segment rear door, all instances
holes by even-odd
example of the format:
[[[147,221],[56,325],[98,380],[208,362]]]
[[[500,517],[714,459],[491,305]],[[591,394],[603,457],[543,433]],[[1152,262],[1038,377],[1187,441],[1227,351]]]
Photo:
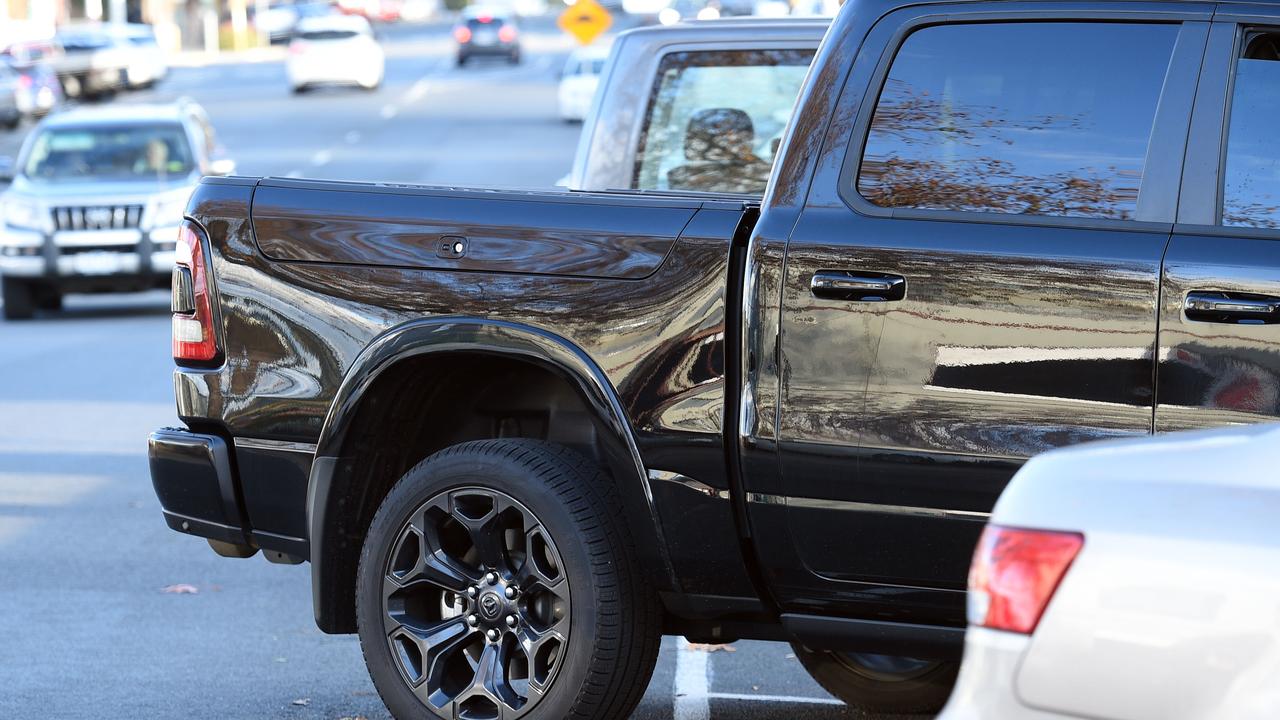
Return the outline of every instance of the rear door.
[[[883,18],[864,45],[888,50],[853,68],[806,204],[788,245],[782,295],[779,437],[784,484],[789,531],[801,564],[784,579],[783,602],[803,609],[880,614],[888,606],[918,605],[914,617],[960,623],[965,573],[979,531],[1002,487],[1025,459],[1044,450],[1089,440],[1144,435],[1151,431],[1160,262],[1175,218],[1177,179],[1212,6],[1181,3],[1114,10],[1070,4],[1038,3],[1003,12],[969,6],[904,10]]]
[[[1280,134],[1276,130],[1276,118],[1280,116],[1280,13],[1274,5],[1222,3],[1214,25],[1197,98],[1177,226],[1165,261],[1162,300],[1156,429],[1166,431],[1275,420],[1280,416]]]

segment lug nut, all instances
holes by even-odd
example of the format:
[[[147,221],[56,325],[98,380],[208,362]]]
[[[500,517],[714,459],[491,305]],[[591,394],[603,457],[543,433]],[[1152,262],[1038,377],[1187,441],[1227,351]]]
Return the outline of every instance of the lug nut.
[[[467,588],[467,596],[473,599],[478,596],[478,589],[475,585]]]
[[[500,638],[500,632],[496,629],[491,629],[485,634],[490,641],[495,642]]]
[[[485,579],[488,584],[493,585],[497,583],[498,577],[496,573],[490,572],[485,577]]]
[[[467,616],[467,622],[471,627],[475,627],[479,624],[479,620],[478,615],[472,614]]]
[[[504,594],[507,599],[515,599],[519,592],[518,588],[514,586],[508,586],[505,590]]]
[[[516,627],[518,623],[518,618],[514,615],[508,615],[505,620],[507,625],[512,628]]]

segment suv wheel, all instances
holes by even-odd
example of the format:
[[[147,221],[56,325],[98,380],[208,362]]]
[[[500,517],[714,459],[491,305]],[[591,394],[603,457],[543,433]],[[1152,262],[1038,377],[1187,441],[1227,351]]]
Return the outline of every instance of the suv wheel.
[[[612,482],[591,462],[562,446],[531,440],[488,440],[460,444],[435,454],[403,475],[384,500],[369,529],[361,556],[357,590],[357,622],[366,664],[383,700],[397,718],[422,717],[425,711],[442,718],[479,719],[625,718],[640,700],[655,665],[661,629],[658,600],[643,578]]]
[[[27,281],[11,278],[0,279],[0,287],[2,287],[3,309],[3,315],[6,320],[28,319],[33,317],[35,307],[33,294],[31,286]]]
[[[798,659],[815,681],[831,694],[851,707],[868,714],[896,714],[937,713],[946,704],[955,683],[960,662],[943,660],[928,660],[904,657],[823,650],[811,650],[793,641],[792,646]]]

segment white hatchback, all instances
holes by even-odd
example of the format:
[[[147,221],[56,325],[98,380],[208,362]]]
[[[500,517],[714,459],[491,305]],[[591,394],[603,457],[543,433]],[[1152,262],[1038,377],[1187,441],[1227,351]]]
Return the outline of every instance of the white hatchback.
[[[568,122],[582,122],[588,113],[598,85],[601,73],[609,52],[609,45],[592,45],[572,51],[561,74],[558,91],[558,105],[560,118]]]
[[[315,86],[323,84],[348,84],[371,90],[380,87],[384,76],[385,56],[368,21],[358,16],[327,15],[300,20],[289,46],[287,69],[289,80],[295,93],[305,92]]]
[[[1170,435],[1140,440],[1087,445],[1037,456],[1020,471],[1002,495],[977,549],[970,575],[969,620],[964,658],[956,688],[939,720],[968,720],[1093,718],[1098,720],[1271,719],[1280,716],[1280,483],[1276,473],[1280,427],[1272,425]]]

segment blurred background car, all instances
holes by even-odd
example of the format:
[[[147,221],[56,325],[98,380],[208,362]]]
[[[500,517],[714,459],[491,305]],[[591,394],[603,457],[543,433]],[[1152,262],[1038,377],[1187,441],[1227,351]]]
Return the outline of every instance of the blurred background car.
[[[382,84],[385,68],[385,56],[368,21],[362,17],[354,15],[327,15],[300,19],[289,47],[287,73],[294,93],[302,93],[320,84],[343,84],[356,85],[367,90],[377,89]]]
[[[0,63],[0,124],[11,130],[16,128],[20,125],[23,115],[18,103],[21,76],[11,67],[6,63]]]
[[[36,309],[59,309],[64,294],[75,292],[126,292],[169,286],[177,233],[189,195],[202,175],[232,173],[235,164],[218,156],[214,133],[202,108],[189,100],[163,105],[121,104],[108,107],[87,107],[56,114],[44,119],[25,141],[16,163],[8,161],[13,181],[0,197],[0,279],[3,289],[3,314],[6,319],[28,319]]]
[[[126,78],[127,59],[130,53],[102,24],[70,25],[58,31],[56,39],[63,51],[54,61],[54,66],[63,88],[64,95],[71,98],[96,99],[111,95],[121,88]]]
[[[939,720],[1094,718],[1100,720],[1226,718],[1237,720],[1274,718],[1280,702],[1280,548],[1275,527],[1280,511],[1280,482],[1275,472],[1280,426],[1263,425],[1085,445],[1044,454],[1028,462],[1002,493],[976,550],[969,578],[968,627],[958,683]]]
[[[52,60],[61,54],[61,48],[51,38],[12,42],[0,52],[0,59],[7,63],[19,75],[16,99],[20,111],[26,118],[41,118],[62,104],[63,94]]]
[[[294,27],[298,20],[297,4],[292,0],[270,0],[260,12],[254,12],[251,17],[252,23],[259,32],[266,36],[271,44],[288,42],[291,38]]]
[[[593,44],[571,52],[561,73],[557,95],[559,114],[563,120],[571,122],[582,122],[587,115],[599,83],[599,79],[609,53],[610,46],[606,44]]]
[[[662,9],[657,16],[660,24],[669,25],[688,20],[714,20],[720,18],[721,14],[719,0],[674,0],[670,5]]]
[[[166,55],[159,45],[152,27],[144,24],[127,23],[107,26],[116,44],[123,56],[124,71],[123,84],[127,89],[139,89],[151,87],[165,78],[168,72],[168,67]]]
[[[474,57],[495,57],[504,58],[511,64],[519,64],[521,56],[521,48],[519,38],[519,32],[512,15],[498,8],[485,6],[466,9],[461,21],[452,32],[457,44],[457,65],[462,66]]]

